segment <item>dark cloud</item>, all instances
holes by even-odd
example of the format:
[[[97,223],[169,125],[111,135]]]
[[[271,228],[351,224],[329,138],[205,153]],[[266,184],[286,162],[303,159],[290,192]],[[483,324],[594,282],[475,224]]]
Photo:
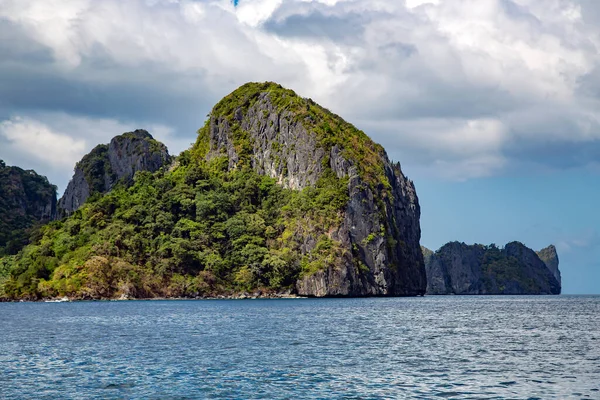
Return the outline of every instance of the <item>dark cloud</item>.
[[[582,76],[578,79],[578,84],[577,91],[580,96],[586,97],[590,97],[596,100],[600,101],[600,66],[596,66],[596,67],[586,74]]]
[[[600,3],[596,0],[580,0],[577,2],[581,7],[581,14],[583,19],[587,24],[596,25],[600,24]]]
[[[522,6],[511,0],[501,0],[500,3],[501,7],[508,17],[512,18],[518,21],[521,21],[525,23],[535,25],[539,30],[543,25],[539,19],[529,11],[526,7]]]
[[[600,161],[600,125],[597,121],[591,120],[585,116],[564,114],[557,110],[550,108],[543,110],[531,110],[528,115],[520,115],[511,118],[511,138],[504,147],[504,154],[518,163],[543,165],[558,169],[567,169],[591,165]]]
[[[142,67],[130,67],[119,65],[99,46],[90,55],[86,55],[75,69],[63,70],[57,66],[51,50],[28,37],[23,29],[9,22],[0,20],[0,35],[5,33],[10,40],[0,42],[0,117],[5,119],[11,116],[43,111],[68,113],[93,117],[161,123],[176,127],[183,134],[191,135],[204,121],[206,113],[220,94],[212,93],[206,84],[207,78],[201,69],[187,73],[175,73],[159,65],[148,63]]]
[[[52,63],[54,60],[51,49],[39,43],[30,37],[25,28],[5,19],[0,18],[0,47],[0,64],[13,64],[40,65]]]
[[[364,33],[363,23],[365,19],[364,16],[353,14],[348,14],[341,17],[333,15],[326,15],[319,11],[313,11],[309,14],[305,15],[291,15],[283,19],[278,19],[272,18],[266,21],[263,26],[268,31],[284,37],[291,37],[315,39],[319,40],[328,39],[335,42],[346,43],[356,43],[356,41],[361,40]]]
[[[554,142],[524,141],[517,143],[513,143],[507,151],[507,155],[519,162],[523,164],[529,164],[548,165],[558,169],[563,169],[576,168],[596,163],[600,160],[600,140],[596,140],[586,143],[584,147],[580,143],[575,143],[563,140]]]

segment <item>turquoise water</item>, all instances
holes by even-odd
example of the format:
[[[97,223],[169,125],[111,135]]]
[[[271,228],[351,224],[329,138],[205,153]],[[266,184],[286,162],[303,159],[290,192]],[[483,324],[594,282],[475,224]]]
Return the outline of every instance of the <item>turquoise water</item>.
[[[0,399],[188,399],[203,398],[236,399],[306,399],[453,398],[467,399],[542,398],[600,398],[600,296],[520,297],[475,297],[446,296],[421,298],[153,301],[50,303],[0,303]]]

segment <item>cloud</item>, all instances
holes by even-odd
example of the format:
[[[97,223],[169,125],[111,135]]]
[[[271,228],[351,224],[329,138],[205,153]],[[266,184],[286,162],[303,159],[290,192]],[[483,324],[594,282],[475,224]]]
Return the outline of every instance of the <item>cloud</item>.
[[[309,14],[293,14],[283,17],[279,17],[274,16],[266,21],[263,27],[268,31],[284,38],[293,38],[302,39],[310,41],[317,41],[330,40],[334,42],[340,42],[348,44],[362,39],[364,32],[364,28],[362,24],[364,17],[358,14],[350,13],[343,15],[328,15],[313,9]]]
[[[85,142],[60,133],[54,132],[47,126],[37,121],[29,119],[24,119],[20,117],[15,117],[10,120],[0,122],[0,133],[8,142],[8,147],[19,153],[34,157],[53,166],[72,166],[83,155],[83,151],[85,147]]]
[[[3,153],[0,157],[9,165],[16,165],[23,168],[32,169],[43,175],[47,175],[51,182],[59,186],[59,192],[64,189],[72,174],[75,164],[97,144],[108,143],[113,136],[140,128],[146,129],[157,139],[166,144],[172,153],[181,151],[189,147],[192,142],[175,136],[173,128],[163,125],[148,123],[138,126],[133,122],[121,121],[109,119],[78,117],[63,113],[39,113],[32,117],[24,117],[16,116],[0,122],[0,147]]]
[[[145,0],[120,1],[64,0],[59,5],[41,0],[1,0],[0,9],[0,59],[0,120],[16,124],[15,114],[27,121],[40,120],[53,132],[64,134],[74,143],[108,139],[127,127],[163,127],[164,137],[178,148],[191,142],[214,102],[246,81],[276,80],[340,114],[379,141],[413,174],[426,174],[461,180],[538,168],[545,169],[583,168],[597,163],[600,147],[600,4],[590,0],[461,0],[452,1],[314,0],[252,0],[235,5],[229,0]],[[117,121],[103,135],[77,121]],[[39,154],[22,152],[18,163],[27,162],[26,157],[48,161]],[[9,147],[0,146],[0,157],[8,158]],[[73,150],[63,149],[65,155],[61,160],[70,159]],[[63,126],[58,130],[57,115],[63,115]]]
[[[600,236],[598,232],[594,229],[589,228],[569,237],[564,237],[557,241],[557,248],[560,252],[569,253],[567,252],[587,250],[597,248],[600,243]]]
[[[509,139],[509,133],[502,121],[493,119],[435,119],[425,118],[406,121],[393,120],[372,122],[368,121],[360,121],[359,125],[365,126],[369,132],[375,132],[391,157],[402,160],[403,165],[422,165],[422,172],[432,176],[440,176],[444,178],[455,180],[463,180],[488,176],[501,170],[508,161],[503,154],[503,148]],[[427,164],[423,163],[423,159],[427,160]],[[397,138],[404,138],[400,142]]]

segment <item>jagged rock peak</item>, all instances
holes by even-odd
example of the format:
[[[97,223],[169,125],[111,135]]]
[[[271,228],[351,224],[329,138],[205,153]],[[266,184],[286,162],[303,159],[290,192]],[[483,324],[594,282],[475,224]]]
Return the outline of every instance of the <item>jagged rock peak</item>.
[[[401,171],[400,164],[390,162],[382,146],[372,141],[365,133],[310,99],[303,98],[273,82],[245,84],[221,100],[213,109],[192,150],[193,156],[210,160],[225,158],[228,169],[252,168],[259,173],[274,178],[284,187],[298,190],[317,185],[326,177],[332,176],[347,183],[348,201],[338,227],[326,234],[340,246],[342,257],[334,264],[302,276],[297,285],[298,294],[312,296],[369,296],[424,295],[426,284],[423,257],[419,246],[420,234],[420,209],[414,185]],[[317,243],[317,238],[310,235],[303,236],[305,254],[311,254]]]
[[[556,279],[561,284],[561,274],[559,268],[559,260],[556,248],[554,245],[551,245],[537,252],[538,257],[543,261]]]
[[[154,139],[150,133],[142,129],[138,129],[132,132],[127,132],[112,139],[109,144],[101,144],[97,146],[80,160],[75,167],[74,174],[58,204],[59,213],[68,215],[78,209],[92,195],[96,193],[107,193],[119,182],[129,184],[137,171],[147,171],[154,172],[169,162],[170,158],[166,146]]]
[[[537,253],[519,242],[513,242],[506,244],[504,248],[499,248],[494,244],[487,246],[479,244],[469,245],[457,242],[449,242],[434,253],[424,250],[427,276],[427,294],[561,294],[561,284]]]

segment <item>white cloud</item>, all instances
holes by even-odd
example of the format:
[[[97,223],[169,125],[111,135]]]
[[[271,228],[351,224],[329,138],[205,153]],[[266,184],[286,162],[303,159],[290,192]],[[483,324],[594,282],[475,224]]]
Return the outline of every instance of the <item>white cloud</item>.
[[[0,17],[21,25],[29,31],[35,39],[54,50],[57,60],[69,66],[75,66],[79,64],[81,55],[78,48],[74,45],[78,41],[76,25],[78,17],[90,6],[90,0],[39,1],[3,0],[0,4]]]
[[[255,27],[266,21],[281,4],[283,0],[255,0],[251,1],[241,1],[236,9],[236,13],[239,21],[249,25]]]
[[[7,150],[11,150],[36,158],[41,161],[57,167],[72,167],[81,157],[85,148],[85,141],[81,139],[76,139],[62,133],[54,131],[44,124],[38,121],[27,118],[15,117],[10,120],[0,122],[0,133],[8,142]]]
[[[406,7],[410,9],[424,5],[428,5],[430,4],[437,5],[439,4],[439,0],[405,0],[406,6]]]
[[[190,136],[182,137],[178,137],[172,127],[158,124],[150,124],[142,128],[147,130],[155,139],[165,144],[167,147],[171,155],[176,155],[192,146],[196,139]]]
[[[116,1],[65,0],[61,2],[0,0],[0,18],[9,21],[38,43],[49,48],[56,60],[45,65],[26,63],[15,74],[30,70],[32,75],[58,81],[63,91],[50,91],[54,97],[39,107],[40,95],[31,87],[31,110],[26,100],[12,101],[15,95],[2,92],[2,83],[9,84],[12,76],[4,72],[0,78],[0,95],[9,100],[7,114],[33,118],[42,110],[53,115],[50,132],[71,132],[69,138],[86,144],[105,142],[126,126],[154,124],[175,153],[195,139],[190,124],[201,125],[209,105],[245,81],[275,80],[319,102],[364,129],[410,169],[460,180],[497,174],[524,158],[541,165],[563,167],[557,160],[561,148],[580,153],[581,165],[591,164],[596,154],[588,148],[600,145],[600,29],[590,18],[589,6],[575,0],[407,0],[403,1],[371,0],[264,0],[242,1],[235,8],[230,0],[190,0]],[[84,123],[88,120],[116,121],[103,135]],[[87,114],[78,132],[68,127],[78,125],[78,116]],[[60,129],[56,109],[68,116]],[[134,86],[135,100],[122,100]],[[0,59],[0,67],[17,61]],[[191,115],[183,125],[182,114]],[[61,160],[71,159],[68,151]]]
[[[365,121],[360,122],[368,131],[377,132],[382,142],[392,157],[401,159],[405,166],[407,162],[428,175],[435,175],[454,180],[463,180],[488,176],[501,170],[507,161],[502,153],[503,147],[510,138],[509,133],[501,121],[492,119],[463,120],[459,119],[453,120],[422,119],[409,121],[383,121],[372,123]],[[402,143],[397,139],[403,138]]]
[[[114,136],[139,128],[148,130],[156,139],[165,143],[171,152],[179,152],[189,147],[190,141],[175,136],[173,129],[167,126],[156,124],[148,124],[141,126],[137,126],[133,123],[114,120],[74,116],[62,113],[37,114],[34,118],[17,116],[0,122],[0,143],[2,143],[2,157],[8,165],[15,165],[29,169],[34,169],[41,174],[47,175],[52,183],[57,184],[60,190],[64,189],[72,174],[75,164],[96,145],[110,142]]]

